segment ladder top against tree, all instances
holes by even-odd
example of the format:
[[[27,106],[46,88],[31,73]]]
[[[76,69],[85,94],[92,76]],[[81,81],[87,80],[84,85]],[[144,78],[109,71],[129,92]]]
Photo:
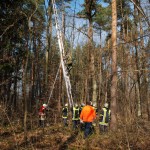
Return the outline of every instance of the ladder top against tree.
[[[67,60],[63,59],[65,58],[64,53],[64,46],[62,38],[62,34],[59,26],[58,19],[58,15],[57,11],[56,4],[55,0],[52,0],[52,2],[55,18],[55,23],[57,34],[58,41],[60,53],[61,63],[62,68],[63,72],[63,74],[66,86],[67,93],[68,99],[70,106],[71,107],[74,105],[71,91],[71,85],[69,76],[68,71],[66,66],[67,64]]]

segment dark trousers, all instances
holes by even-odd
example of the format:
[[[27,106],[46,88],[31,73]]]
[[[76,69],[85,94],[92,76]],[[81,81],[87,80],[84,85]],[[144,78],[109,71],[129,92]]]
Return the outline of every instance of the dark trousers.
[[[108,126],[104,125],[99,125],[100,131],[100,133],[107,132],[108,130]]]
[[[40,127],[44,128],[45,126],[45,120],[39,120],[39,127]]]
[[[92,122],[84,122],[84,128],[85,126],[84,134],[84,138],[86,138],[90,135],[92,134]]]
[[[79,120],[73,120],[73,129],[77,129],[79,124]]]
[[[63,118],[63,122],[64,126],[68,126],[67,119],[68,118]]]
[[[80,130],[83,132],[85,129],[85,123],[80,123]]]

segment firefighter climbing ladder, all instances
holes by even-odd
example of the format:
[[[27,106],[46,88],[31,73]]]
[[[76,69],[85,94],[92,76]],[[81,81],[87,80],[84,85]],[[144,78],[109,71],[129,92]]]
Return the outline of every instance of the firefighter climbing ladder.
[[[66,64],[66,60],[62,58],[64,58],[64,47],[62,38],[62,34],[59,26],[58,19],[58,15],[56,5],[55,0],[52,0],[53,9],[55,17],[55,23],[57,34],[58,41],[60,53],[61,64],[63,72],[63,74],[66,86],[67,93],[68,99],[70,106],[73,106],[73,100],[71,90],[71,86],[70,79],[69,77],[67,68],[65,64]]]

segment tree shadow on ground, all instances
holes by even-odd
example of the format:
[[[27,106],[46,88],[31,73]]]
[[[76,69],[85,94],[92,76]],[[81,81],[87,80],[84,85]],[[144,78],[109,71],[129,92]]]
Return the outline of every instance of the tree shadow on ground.
[[[68,148],[68,144],[69,144],[75,141],[76,138],[79,132],[80,131],[74,131],[68,139],[60,145],[59,150],[67,150]]]

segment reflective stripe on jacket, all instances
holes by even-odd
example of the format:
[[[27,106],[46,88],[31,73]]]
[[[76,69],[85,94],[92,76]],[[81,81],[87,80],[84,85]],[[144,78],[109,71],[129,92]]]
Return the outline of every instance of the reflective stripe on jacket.
[[[86,106],[84,106],[82,110],[80,115],[80,119],[84,121],[85,122],[94,122],[92,121],[96,118],[96,114],[95,111],[92,106],[88,105]]]
[[[100,114],[100,120],[99,124],[102,125],[108,126],[108,124],[110,121],[110,110],[105,108],[106,107],[102,108],[102,112]]]
[[[79,120],[79,108],[73,107],[73,116],[72,120]]]

